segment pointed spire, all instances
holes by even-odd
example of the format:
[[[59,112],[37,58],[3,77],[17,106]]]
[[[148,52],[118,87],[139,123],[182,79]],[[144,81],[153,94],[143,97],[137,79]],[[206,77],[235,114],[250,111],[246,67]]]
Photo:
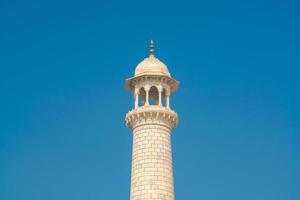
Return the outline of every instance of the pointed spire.
[[[150,45],[150,56],[154,56],[154,43],[152,39],[151,38]]]

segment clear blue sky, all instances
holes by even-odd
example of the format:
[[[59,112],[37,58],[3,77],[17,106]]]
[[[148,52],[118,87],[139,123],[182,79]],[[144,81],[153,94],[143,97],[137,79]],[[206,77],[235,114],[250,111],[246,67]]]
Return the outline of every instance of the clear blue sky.
[[[181,82],[180,90],[171,97],[171,105],[179,113],[180,119],[179,127],[173,131],[173,145],[176,199],[213,200],[300,200],[300,194],[300,42],[300,1],[257,0],[245,1],[87,1],[35,1],[1,0],[0,8],[0,200],[99,200],[103,199],[112,200],[129,199],[131,150],[131,131],[125,127],[124,116],[133,104],[132,96],[124,90],[124,80],[132,75],[136,65],[148,54],[149,39],[154,38],[156,45],[156,55],[167,64],[172,75]]]

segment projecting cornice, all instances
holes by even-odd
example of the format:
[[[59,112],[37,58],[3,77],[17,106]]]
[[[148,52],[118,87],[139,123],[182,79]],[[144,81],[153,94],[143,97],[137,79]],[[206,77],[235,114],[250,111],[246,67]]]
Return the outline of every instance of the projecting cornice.
[[[134,109],[128,112],[125,119],[127,127],[133,129],[139,126],[144,125],[151,125],[149,124],[157,125],[161,125],[171,129],[176,127],[178,123],[178,117],[176,112],[168,108],[167,108],[160,106],[154,105],[150,105],[148,106],[143,106],[136,109]]]
[[[138,85],[142,83],[151,83],[149,84],[155,83],[157,84],[158,82],[164,84],[168,85],[170,87],[170,91],[173,92],[174,92],[178,89],[179,83],[178,81],[170,77],[161,75],[155,75],[152,74],[148,75],[143,75],[130,78],[126,80],[125,84],[125,88],[129,91],[133,92],[136,85]]]

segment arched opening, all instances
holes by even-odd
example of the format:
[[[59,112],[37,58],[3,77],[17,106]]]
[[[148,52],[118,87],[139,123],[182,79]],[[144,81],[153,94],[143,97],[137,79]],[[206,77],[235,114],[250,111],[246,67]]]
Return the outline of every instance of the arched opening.
[[[158,105],[159,103],[159,95],[157,87],[153,86],[152,86],[149,91],[149,105]]]
[[[144,106],[146,101],[146,92],[144,88],[143,87],[139,89],[139,100],[138,105],[140,106]]]

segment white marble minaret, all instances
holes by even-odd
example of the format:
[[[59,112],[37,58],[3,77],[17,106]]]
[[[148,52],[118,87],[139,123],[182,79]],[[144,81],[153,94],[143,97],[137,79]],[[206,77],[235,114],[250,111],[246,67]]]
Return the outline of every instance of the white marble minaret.
[[[131,183],[130,200],[174,200],[174,191],[171,142],[171,132],[173,128],[177,126],[178,120],[177,113],[172,110],[170,106],[170,94],[178,89],[178,81],[174,80],[171,76],[166,65],[159,60],[154,55],[154,45],[152,40],[150,47],[150,56],[146,58],[137,66],[133,77],[126,80],[126,87],[134,96],[134,109],[127,113],[126,118],[126,125],[132,129],[133,135],[132,167],[131,176]]]

